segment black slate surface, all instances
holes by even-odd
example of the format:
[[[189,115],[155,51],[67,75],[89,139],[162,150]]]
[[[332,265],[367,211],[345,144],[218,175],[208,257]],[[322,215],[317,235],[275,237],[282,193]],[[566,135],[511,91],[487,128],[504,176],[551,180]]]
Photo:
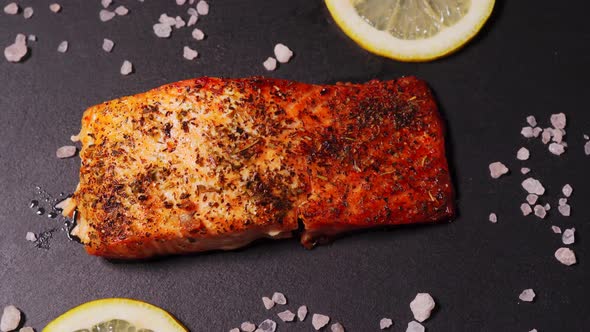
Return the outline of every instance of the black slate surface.
[[[130,14],[102,24],[98,19],[99,1],[62,0],[63,12],[54,15],[47,7],[48,3],[22,0],[20,6],[33,5],[36,14],[29,20],[0,13],[0,36],[3,48],[11,43],[18,32],[37,34],[39,41],[30,44],[30,57],[19,65],[0,60],[0,305],[14,304],[24,310],[28,324],[40,329],[58,314],[85,301],[105,297],[130,297],[145,300],[169,310],[193,331],[226,331],[247,319],[258,323],[278,310],[265,311],[259,298],[278,290],[287,294],[290,310],[306,303],[312,312],[324,313],[343,323],[348,331],[377,331],[380,317],[389,317],[396,321],[392,331],[403,331],[411,316],[409,304],[417,292],[430,292],[437,301],[437,312],[425,324],[429,331],[581,331],[590,330],[590,308],[586,299],[590,294],[590,252],[586,239],[590,231],[588,156],[584,155],[582,133],[590,133],[587,78],[590,73],[590,25],[586,24],[589,6],[583,1],[498,1],[492,18],[475,40],[459,53],[433,63],[401,63],[369,54],[355,45],[335,25],[321,1],[211,0],[211,12],[196,23],[208,36],[198,43],[190,38],[190,27],[175,31],[170,39],[156,39],[151,27],[161,13],[186,16],[186,7],[180,8],[171,1],[114,1],[128,6]],[[435,92],[448,125],[449,152],[458,196],[459,217],[452,223],[359,233],[308,252],[294,240],[260,243],[243,250],[167,258],[151,262],[115,263],[86,255],[81,246],[67,240],[63,232],[55,233],[49,250],[38,249],[24,239],[26,231],[40,232],[59,225],[58,221],[36,215],[28,206],[37,185],[53,195],[73,191],[77,182],[79,159],[57,160],[54,151],[78,131],[82,111],[93,104],[182,79],[203,76],[236,77],[262,75],[318,83],[388,79],[411,74],[427,80]],[[560,157],[552,156],[539,140],[525,140],[519,133],[527,115],[534,114],[542,126],[547,126],[550,113],[566,112],[568,152]],[[527,166],[547,187],[545,198],[553,207],[546,221],[520,215],[519,207],[526,194],[520,187],[520,166]],[[550,232],[551,225],[576,228],[577,242],[573,246],[580,264],[568,268],[552,258],[555,250],[561,246],[560,237]],[[278,41],[286,44],[297,53],[291,62],[268,74],[261,65]],[[567,182],[574,186],[572,217],[560,217],[556,210],[560,187]],[[497,159],[511,167],[511,175],[491,181],[486,166]],[[304,323],[279,324],[279,331],[310,331],[310,319]],[[524,288],[533,288],[538,295],[534,303],[521,303],[517,297]],[[184,44],[198,49],[200,57],[192,63],[181,58]],[[135,74],[123,78],[118,71],[124,59],[132,60]],[[530,161],[516,161],[515,154],[522,145],[531,149]],[[102,38],[112,38],[117,44],[111,54],[101,51]],[[70,42],[69,52],[61,54],[55,50],[62,39]],[[500,216],[497,225],[486,220],[492,210]]]

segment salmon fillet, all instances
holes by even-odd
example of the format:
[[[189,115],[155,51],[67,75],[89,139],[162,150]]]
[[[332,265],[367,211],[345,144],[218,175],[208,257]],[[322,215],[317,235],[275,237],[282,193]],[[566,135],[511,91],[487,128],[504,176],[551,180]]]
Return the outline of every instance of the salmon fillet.
[[[120,98],[91,107],[84,113],[79,138],[82,144],[80,182],[63,213],[70,216],[77,210],[77,225],[74,231],[90,254],[112,258],[133,259],[169,254],[238,248],[260,238],[286,238],[302,227],[302,242],[307,248],[346,231],[372,227],[446,220],[454,215],[452,187],[445,154],[443,127],[434,99],[426,83],[411,76],[396,80],[358,84],[315,85],[268,78],[225,79],[201,78],[169,84],[138,95]]]

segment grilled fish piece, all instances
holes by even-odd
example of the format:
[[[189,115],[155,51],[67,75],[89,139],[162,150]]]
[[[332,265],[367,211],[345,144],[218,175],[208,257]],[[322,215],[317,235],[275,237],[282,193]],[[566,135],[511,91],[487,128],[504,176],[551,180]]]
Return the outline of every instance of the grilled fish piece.
[[[74,231],[90,254],[112,258],[134,259],[168,254],[239,248],[261,237],[278,238],[290,237],[301,223],[304,229],[301,239],[305,247],[311,247],[322,240],[353,229],[421,222],[433,222],[451,218],[454,212],[451,182],[445,155],[443,128],[434,99],[425,83],[412,76],[391,81],[373,81],[363,84],[314,85],[276,79],[258,78],[235,79],[201,78],[169,84],[138,95],[120,98],[91,107],[84,113],[79,138],[82,144],[80,182],[64,213],[71,216],[77,209],[78,223]]]

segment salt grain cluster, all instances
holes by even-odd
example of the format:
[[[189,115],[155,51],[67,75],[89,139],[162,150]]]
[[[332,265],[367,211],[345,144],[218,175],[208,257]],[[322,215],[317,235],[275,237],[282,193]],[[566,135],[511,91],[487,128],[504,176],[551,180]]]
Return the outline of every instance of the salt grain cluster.
[[[271,57],[268,57],[263,63],[264,68],[269,71],[273,71],[275,70],[277,66],[277,62],[275,58]]]
[[[265,320],[259,324],[258,328],[254,331],[259,332],[275,332],[276,330],[277,325],[276,322],[270,319],[267,319]]]
[[[521,183],[521,184],[524,189],[530,194],[543,195],[545,191],[545,189],[539,180],[530,177],[526,179]]]
[[[128,14],[129,12],[129,11],[126,7],[121,5],[116,8],[114,12],[118,15],[120,16],[124,16]]]
[[[576,264],[577,262],[575,254],[571,249],[564,247],[558,248],[554,255],[557,260],[561,263],[567,266],[570,266]]]
[[[380,321],[379,325],[381,330],[387,329],[393,325],[393,321],[389,318],[382,318]]]
[[[198,14],[201,15],[207,15],[209,12],[209,6],[207,2],[202,0],[198,2],[196,8]]]
[[[493,223],[496,223],[498,219],[497,220],[497,215],[494,213],[490,213],[489,216],[489,221]]]
[[[489,169],[491,177],[495,179],[496,179],[505,174],[508,173],[509,169],[502,163],[498,161],[499,162],[494,162],[489,165]]]
[[[534,299],[536,295],[533,289],[525,289],[520,293],[519,298],[521,301],[528,302],[532,302]]]
[[[113,12],[105,9],[101,9],[99,13],[99,17],[100,21],[105,22],[109,21],[115,17],[116,15],[117,14]]]
[[[54,3],[49,6],[50,10],[54,13],[57,13],[61,11],[61,5],[57,3]]]
[[[517,159],[522,160],[528,160],[530,156],[530,154],[529,150],[523,147],[517,151]]]
[[[58,46],[57,51],[61,53],[63,53],[67,52],[68,48],[68,41],[62,41]]]
[[[23,11],[23,17],[26,19],[28,19],[32,17],[34,13],[34,11],[32,7],[26,7]]]
[[[31,232],[27,232],[25,238],[28,241],[33,242],[37,240],[37,235],[36,237],[35,233]]]
[[[293,55],[293,52],[285,45],[281,43],[279,43],[275,45],[274,49],[274,53],[276,58],[278,62],[282,63],[286,63],[290,60]]]
[[[415,320],[419,322],[423,322],[430,317],[431,313],[435,306],[434,300],[429,293],[418,293],[415,298],[410,304],[410,308],[413,314]]]

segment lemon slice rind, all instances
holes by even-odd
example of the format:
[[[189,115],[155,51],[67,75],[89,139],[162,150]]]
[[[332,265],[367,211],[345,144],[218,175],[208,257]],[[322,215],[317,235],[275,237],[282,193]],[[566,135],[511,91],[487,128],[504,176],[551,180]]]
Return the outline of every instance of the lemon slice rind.
[[[92,326],[108,320],[117,319],[125,320],[139,328],[145,328],[159,332],[186,332],[187,330],[171,315],[162,309],[158,307],[148,303],[136,300],[123,298],[106,298],[88,302],[80,305],[69,310],[48,324],[42,331],[45,332],[68,332],[80,329],[88,329]]]
[[[336,23],[344,32],[348,36],[363,48],[373,53],[397,60],[415,62],[433,60],[449,54],[459,49],[478,33],[491,14],[494,6],[494,0],[473,0],[467,14],[453,25],[445,28],[431,37],[423,39],[408,40],[397,38],[386,32],[376,29],[358,14],[351,0],[325,0],[326,5]]]

